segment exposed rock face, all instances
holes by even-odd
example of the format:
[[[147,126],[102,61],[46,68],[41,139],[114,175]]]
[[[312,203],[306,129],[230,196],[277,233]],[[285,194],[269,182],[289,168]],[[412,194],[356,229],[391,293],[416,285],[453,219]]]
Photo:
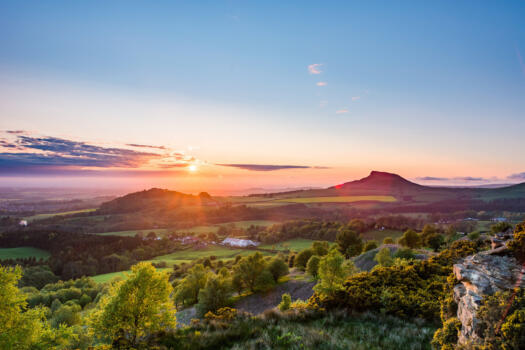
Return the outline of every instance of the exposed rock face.
[[[453,270],[456,277],[461,283],[455,286],[454,291],[454,298],[458,305],[458,319],[462,322],[462,327],[458,343],[463,344],[469,341],[478,342],[482,336],[479,321],[476,317],[477,312],[482,302],[484,296],[493,294],[499,291],[508,290],[514,288],[522,272],[521,267],[513,257],[494,255],[505,251],[500,248],[495,250],[476,254],[468,257],[455,264]],[[521,281],[521,287],[525,287],[525,277]]]

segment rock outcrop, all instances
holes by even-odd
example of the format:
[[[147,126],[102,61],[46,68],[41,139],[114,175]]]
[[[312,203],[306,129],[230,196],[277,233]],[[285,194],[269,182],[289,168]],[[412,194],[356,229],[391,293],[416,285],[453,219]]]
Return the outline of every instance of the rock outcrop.
[[[457,316],[462,324],[462,327],[459,338],[459,343],[464,344],[468,341],[477,342],[483,337],[480,327],[480,323],[476,316],[478,310],[482,303],[484,296],[491,295],[499,291],[509,290],[517,286],[516,284],[521,281],[521,287],[525,289],[525,278],[521,279],[521,275],[525,272],[513,257],[505,255],[506,251],[506,246],[500,246],[496,249],[480,253],[467,257],[455,264],[453,270],[456,277],[460,284],[456,285],[454,289],[454,298],[458,305],[458,311]]]

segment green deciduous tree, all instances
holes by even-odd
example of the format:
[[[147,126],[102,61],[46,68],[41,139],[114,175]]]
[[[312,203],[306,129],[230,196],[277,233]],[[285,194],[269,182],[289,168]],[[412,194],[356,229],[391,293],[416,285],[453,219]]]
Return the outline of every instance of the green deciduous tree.
[[[376,248],[378,247],[378,242],[374,240],[370,240],[365,242],[363,249],[363,253]]]
[[[321,295],[333,296],[336,292],[342,288],[343,282],[347,274],[347,271],[344,266],[344,257],[336,250],[331,250],[328,254],[320,259],[318,273],[320,280],[318,284],[314,286],[314,290]]]
[[[266,268],[266,263],[262,255],[258,251],[256,253],[246,257],[243,257],[234,267],[234,277],[235,283],[241,282],[244,287],[248,289],[252,292],[255,292],[257,288],[257,281],[259,277]]]
[[[406,230],[403,235],[399,240],[399,244],[412,249],[420,247],[421,244],[419,235],[414,230],[410,229]]]
[[[319,267],[320,257],[316,255],[313,255],[308,261],[306,268],[306,272],[313,277],[316,278],[318,277],[318,271]]]
[[[330,246],[329,247],[329,242],[325,241],[314,241],[311,248],[313,252],[313,254],[319,256],[323,256],[327,254],[329,250]]]
[[[336,237],[336,241],[339,251],[347,257],[347,258],[358,255],[362,252],[363,248],[363,242],[359,234],[352,230],[347,228],[341,228],[338,232]]]
[[[209,270],[205,268],[202,264],[197,264],[189,270],[187,275],[182,279],[176,287],[175,292],[174,299],[177,304],[187,305],[191,305],[195,304],[198,300],[198,296],[199,292],[205,285],[209,274],[210,274]]]
[[[270,261],[267,268],[272,275],[275,282],[276,282],[280,279],[278,278],[285,276],[289,273],[289,269],[287,264],[286,264],[284,260],[278,257],[273,257]]]
[[[200,315],[203,315],[209,311],[215,312],[221,308],[227,306],[229,298],[232,293],[231,280],[220,275],[215,275],[213,274],[208,277],[205,287],[199,291],[197,309]]]
[[[308,261],[313,254],[314,256],[312,249],[305,249],[295,256],[294,265],[296,267],[302,270],[304,270]]]
[[[27,349],[38,342],[44,329],[42,321],[44,314],[42,309],[27,309],[26,297],[17,287],[17,283],[21,277],[22,271],[19,267],[13,268],[0,266],[0,349],[11,349],[15,350],[22,349]]]
[[[390,249],[385,247],[386,248],[383,248],[375,255],[374,260],[381,266],[392,266],[394,261],[391,255]]]
[[[175,328],[176,322],[175,314],[176,310],[169,296],[173,289],[165,272],[158,271],[149,263],[144,262],[133,266],[131,274],[127,280],[114,283],[108,294],[101,298],[98,308],[92,313],[90,325],[94,334],[103,336],[113,339],[119,336],[134,346],[146,335],[163,330]]]

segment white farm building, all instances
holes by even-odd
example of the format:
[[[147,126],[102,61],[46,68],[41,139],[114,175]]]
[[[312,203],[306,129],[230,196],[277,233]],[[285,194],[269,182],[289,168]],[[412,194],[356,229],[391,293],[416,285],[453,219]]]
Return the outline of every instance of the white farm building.
[[[227,238],[222,241],[222,245],[227,245],[235,247],[242,247],[255,246],[259,245],[259,243],[251,240],[232,238]]]

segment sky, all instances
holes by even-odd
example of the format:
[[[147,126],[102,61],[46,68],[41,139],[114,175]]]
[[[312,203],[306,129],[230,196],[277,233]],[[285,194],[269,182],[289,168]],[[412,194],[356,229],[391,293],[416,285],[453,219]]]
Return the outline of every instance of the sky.
[[[141,189],[155,186],[190,192],[206,191],[219,194],[258,189],[279,189],[328,186],[364,177],[372,170],[393,172],[420,183],[435,185],[475,185],[491,183],[515,183],[525,181],[525,5],[524,1],[442,1],[436,2],[394,1],[198,1],[1,1],[0,6],[0,183],[7,186],[75,186]]]

